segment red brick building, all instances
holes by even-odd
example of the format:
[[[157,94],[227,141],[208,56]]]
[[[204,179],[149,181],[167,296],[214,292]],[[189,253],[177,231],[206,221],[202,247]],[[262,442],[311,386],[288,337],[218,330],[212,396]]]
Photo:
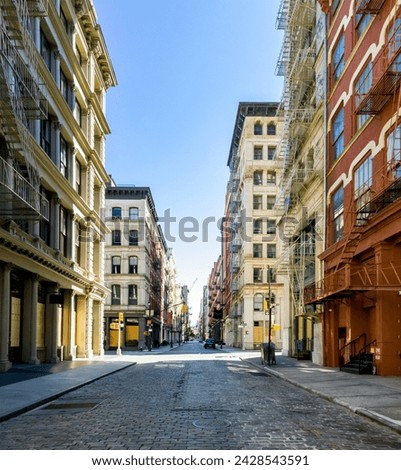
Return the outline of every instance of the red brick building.
[[[323,282],[305,293],[307,303],[321,303],[323,309],[324,365],[346,367],[351,361],[356,371],[383,375],[401,375],[401,118],[400,114],[401,54],[401,2],[394,0],[319,0],[326,14],[327,48],[327,90],[326,127],[327,131],[326,174],[326,248],[321,257],[325,265]]]

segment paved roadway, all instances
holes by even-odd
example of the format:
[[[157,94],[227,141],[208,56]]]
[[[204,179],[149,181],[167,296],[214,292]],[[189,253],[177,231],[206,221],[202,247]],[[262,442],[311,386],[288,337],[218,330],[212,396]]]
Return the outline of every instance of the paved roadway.
[[[250,363],[241,361],[235,352],[224,350],[205,350],[199,342],[192,342],[162,355],[136,355],[137,364],[98,380],[64,395],[51,403],[0,423],[0,449],[68,450],[72,449],[131,450],[239,450],[308,450],[312,449],[373,450],[401,449],[401,435],[394,431],[278,378],[267,375]]]

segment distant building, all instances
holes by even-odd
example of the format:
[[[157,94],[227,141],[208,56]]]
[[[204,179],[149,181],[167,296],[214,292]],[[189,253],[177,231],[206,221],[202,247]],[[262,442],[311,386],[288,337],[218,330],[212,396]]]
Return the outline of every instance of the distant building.
[[[216,343],[220,343],[224,341],[223,320],[223,310],[224,306],[223,301],[223,257],[220,255],[215,263],[209,276],[208,289],[208,308],[207,329],[208,333],[206,337],[214,339]]]
[[[278,113],[279,103],[239,103],[228,161],[230,176],[227,188],[223,233],[224,311],[224,337],[227,344],[246,349],[259,348],[261,343],[269,341],[269,327],[274,341],[278,348],[282,346],[280,326],[283,313],[280,306],[283,295],[283,281],[272,269],[281,253],[282,244],[277,229],[277,216],[275,206],[281,181],[282,165],[277,151],[282,132],[282,120]],[[272,308],[271,324],[269,325],[268,307],[269,301]],[[267,298],[270,286],[270,299]]]
[[[103,355],[103,305],[107,290],[104,284],[102,258],[105,227],[101,219],[101,212],[104,205],[104,191],[108,178],[105,168],[105,136],[110,132],[105,115],[106,90],[117,82],[92,2],[88,1],[8,1],[0,4],[0,262],[0,371],[7,371],[13,362],[38,363]]]
[[[106,284],[110,291],[105,304],[105,336],[107,349],[118,348],[118,331],[115,324],[124,323],[120,339],[121,348],[146,348],[151,340],[152,346],[159,346],[164,340],[170,342],[173,336],[179,334],[172,327],[174,307],[178,304],[182,304],[181,297],[177,299],[177,288],[175,276],[175,265],[158,222],[158,218],[151,192],[149,187],[123,186],[108,186],[106,190],[105,221],[108,231],[106,239],[105,276]]]

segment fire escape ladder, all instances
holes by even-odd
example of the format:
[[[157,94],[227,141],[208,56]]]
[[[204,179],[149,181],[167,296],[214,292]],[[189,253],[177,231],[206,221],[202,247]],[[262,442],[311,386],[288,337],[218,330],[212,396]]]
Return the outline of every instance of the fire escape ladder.
[[[47,117],[47,102],[39,86],[40,78],[37,71],[35,46],[29,31],[30,20],[28,6],[25,0],[18,1],[3,0],[0,7],[0,124],[6,147],[1,150],[6,153],[0,156],[0,172],[1,202],[0,211],[3,216],[10,218],[43,218],[48,219],[49,213],[48,201],[41,195],[38,189],[40,185],[38,169],[32,145],[32,138],[28,129],[28,119],[42,119]],[[42,5],[43,2],[38,1],[33,3]]]
[[[378,14],[385,1],[386,0],[357,0],[356,5],[356,13],[361,14]]]
[[[361,87],[362,92],[357,90],[357,99],[356,114],[369,114],[374,115],[379,113],[392,97],[393,98],[400,86],[401,80],[401,42],[400,38],[401,30],[401,25],[399,25],[383,47],[375,59],[372,66],[372,76],[366,76],[366,82]],[[366,92],[368,80],[372,79],[373,76],[372,84]]]

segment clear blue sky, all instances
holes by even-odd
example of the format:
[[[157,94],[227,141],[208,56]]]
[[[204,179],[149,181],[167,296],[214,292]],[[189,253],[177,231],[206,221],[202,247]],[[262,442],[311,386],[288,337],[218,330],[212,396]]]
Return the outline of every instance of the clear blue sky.
[[[190,286],[196,281],[190,293],[193,321],[197,319],[202,291],[212,267],[222,248],[216,240],[218,235],[217,222],[223,215],[226,186],[229,174],[227,160],[239,101],[280,101],[284,80],[274,74],[284,33],[276,28],[276,19],[281,0],[93,0],[117,77],[118,86],[109,90],[107,97],[107,116],[111,129],[106,146],[106,166],[116,183],[150,187],[159,217],[163,217],[166,210],[177,220],[169,226],[169,234],[177,241],[167,240],[169,246],[173,248],[180,283]],[[206,232],[201,230],[210,216]],[[180,225],[185,231],[180,238]],[[191,236],[195,241],[189,242]]]

